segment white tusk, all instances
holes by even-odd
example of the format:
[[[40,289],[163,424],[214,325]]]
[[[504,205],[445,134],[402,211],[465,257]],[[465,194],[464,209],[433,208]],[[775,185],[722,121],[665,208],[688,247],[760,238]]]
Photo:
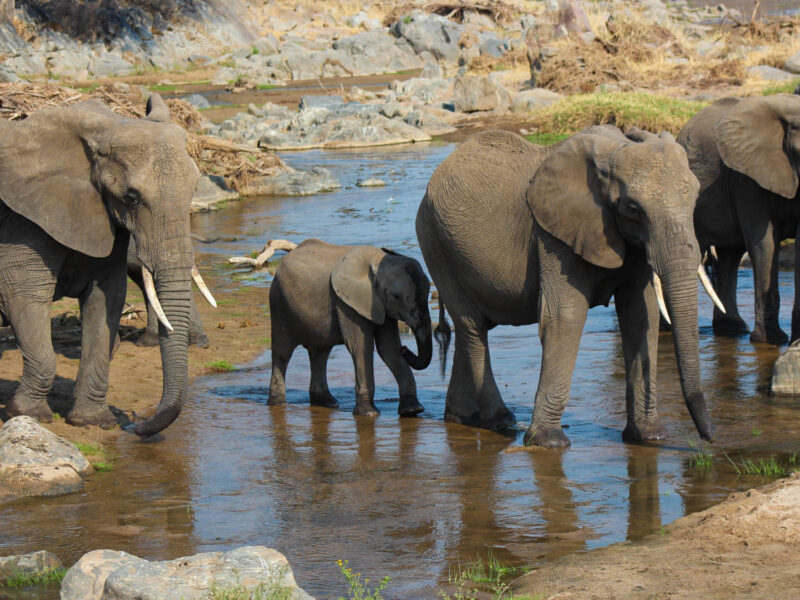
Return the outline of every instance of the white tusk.
[[[198,269],[196,265],[192,265],[191,274],[192,278],[198,289],[204,297],[212,307],[217,308],[217,304],[213,296],[207,287],[200,274]]]
[[[173,328],[169,322],[161,306],[157,296],[152,275],[146,266],[142,266],[142,276],[147,298],[157,315],[158,319],[165,328],[170,331],[173,331]]]
[[[726,313],[724,306],[715,292],[706,272],[705,271],[702,265],[698,269],[698,276],[704,288],[718,309],[724,314]]]
[[[662,285],[660,279],[654,270],[652,273],[652,282],[656,293],[658,306],[662,316],[667,323],[671,325],[671,320],[668,313],[663,295]]]

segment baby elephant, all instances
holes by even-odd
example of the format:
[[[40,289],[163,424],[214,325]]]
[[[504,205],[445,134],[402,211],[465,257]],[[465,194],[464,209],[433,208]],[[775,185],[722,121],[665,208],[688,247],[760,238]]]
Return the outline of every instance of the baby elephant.
[[[327,360],[334,345],[345,344],[353,359],[356,381],[356,403],[353,414],[372,416],[380,414],[374,403],[373,349],[376,344],[378,353],[398,382],[400,397],[398,413],[403,416],[413,416],[425,410],[417,400],[415,380],[409,367],[420,370],[430,365],[432,351],[432,336],[428,300],[430,284],[418,261],[389,250],[368,246],[340,246],[309,238],[283,258],[275,275],[270,292],[272,335],[272,371],[268,404],[273,405],[286,403],[285,374],[288,362],[295,348],[300,344],[308,350],[311,370],[310,404],[334,408],[339,405],[328,389],[326,372]],[[406,322],[415,333],[419,356],[400,344],[397,320]]]

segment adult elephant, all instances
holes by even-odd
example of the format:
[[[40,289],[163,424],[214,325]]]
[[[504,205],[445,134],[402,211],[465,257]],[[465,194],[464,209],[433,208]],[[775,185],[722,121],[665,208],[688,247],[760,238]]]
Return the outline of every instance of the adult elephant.
[[[711,427],[699,379],[696,278],[701,260],[692,221],[698,185],[680,145],[648,135],[645,142],[635,142],[607,129],[578,134],[550,148],[534,145],[516,135],[499,131],[480,133],[467,140],[435,170],[417,214],[416,229],[425,261],[439,292],[441,306],[449,309],[456,329],[455,352],[446,401],[445,420],[498,429],[514,424],[515,417],[503,402],[492,373],[486,332],[498,324],[522,325],[538,322],[542,347],[542,364],[532,421],[524,443],[552,447],[570,445],[559,423],[566,403],[587,309],[615,299],[625,357],[627,422],[622,438],[628,441],[660,439],[664,433],[657,420],[656,385],[659,297],[671,316],[683,396],[701,437],[711,439]]]
[[[0,310],[7,315],[23,356],[23,374],[18,388],[5,407],[10,416],[25,414],[46,422],[53,418],[46,400],[57,370],[50,330],[51,301],[64,296],[79,298],[82,321],[81,360],[74,390],[74,405],[66,417],[72,425],[114,426],[117,422],[106,404],[109,364],[126,293],[126,257],[130,236],[136,241],[151,304],[155,305],[161,322],[159,329],[164,383],[160,405],[151,417],[136,424],[135,431],[143,437],[161,431],[178,416],[188,389],[187,339],[193,252],[189,231],[189,206],[200,172],[185,150],[185,132],[170,122],[169,110],[157,94],[149,99],[145,119],[123,119],[98,102],[84,102],[68,108],[46,108],[21,121],[0,121]]]
[[[695,213],[695,228],[702,251],[713,245],[716,250],[717,288],[726,312],[715,309],[713,319],[714,332],[725,336],[746,333],[749,329],[738,312],[736,296],[738,266],[745,251],[749,253],[753,265],[755,322],[750,341],[783,344],[789,339],[779,325],[778,257],[780,244],[783,239],[800,237],[800,195],[798,191],[798,177],[800,173],[800,96],[784,94],[765,97],[721,99],[694,116],[679,133],[677,140],[686,150],[690,166],[700,182],[700,190]],[[800,260],[795,261],[795,296],[792,317],[791,340],[800,338]],[[796,259],[800,245],[796,245]]]

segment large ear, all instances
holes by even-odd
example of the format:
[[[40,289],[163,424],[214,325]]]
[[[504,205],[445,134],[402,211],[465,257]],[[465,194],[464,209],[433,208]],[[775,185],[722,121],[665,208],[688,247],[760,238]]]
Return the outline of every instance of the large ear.
[[[158,93],[152,93],[148,99],[146,105],[146,120],[158,122],[170,122],[171,118],[169,108]]]
[[[723,161],[728,167],[752,178],[762,187],[786,198],[794,198],[798,187],[798,176],[784,149],[784,140],[787,123],[800,123],[800,97],[784,94],[767,97],[755,97],[742,99],[716,123],[717,146]]]
[[[13,211],[34,222],[57,241],[74,250],[96,257],[103,257],[110,254],[114,240],[114,230],[101,194],[92,183],[91,164],[90,157],[103,135],[117,120],[92,107],[77,107],[68,108],[50,108],[37,111],[23,121],[3,122],[0,128],[0,199]]]
[[[379,297],[375,284],[375,278],[380,262],[386,255],[382,250],[368,246],[361,246],[354,249],[344,256],[332,271],[331,282],[335,293],[344,302],[362,316],[377,324],[382,324],[385,320],[385,309]]]
[[[604,197],[609,160],[612,153],[625,143],[608,137],[589,134],[577,134],[560,145],[538,168],[527,190],[527,201],[535,219],[543,229],[569,246],[586,260],[598,266],[611,269],[622,266],[625,254],[625,243],[618,230],[614,216]]]

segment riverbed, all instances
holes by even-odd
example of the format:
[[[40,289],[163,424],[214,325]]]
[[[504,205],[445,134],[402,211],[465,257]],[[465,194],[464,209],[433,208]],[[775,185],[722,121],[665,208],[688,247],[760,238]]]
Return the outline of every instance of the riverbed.
[[[288,407],[266,407],[270,367],[268,345],[256,360],[229,372],[194,379],[185,411],[160,441],[147,443],[125,435],[115,443],[115,470],[93,475],[83,493],[48,499],[23,500],[0,507],[0,555],[49,549],[69,565],[90,549],[114,548],[155,560],[251,545],[267,545],[286,554],[301,586],[318,599],[337,598],[347,590],[335,561],[342,559],[373,582],[390,575],[386,598],[434,598],[457,564],[492,554],[519,567],[659,532],[663,524],[721,501],[728,493],[764,483],[764,479],[738,476],[723,452],[736,462],[742,456],[787,456],[800,448],[800,402],[768,396],[768,380],[778,348],[751,345],[747,337],[732,339],[711,336],[711,302],[700,294],[700,359],[706,396],[716,428],[715,444],[700,442],[682,401],[670,333],[661,333],[659,352],[660,415],[670,438],[647,447],[623,444],[625,378],[614,305],[590,310],[573,379],[572,396],[562,420],[573,447],[564,451],[522,449],[522,430],[509,436],[442,422],[446,384],[435,365],[416,375],[420,399],[426,410],[418,419],[400,419],[396,413],[397,389],[389,373],[376,355],[376,401],[383,414],[377,420],[355,419],[352,362],[343,347],[334,349],[329,364],[329,384],[342,406],[335,411],[307,406],[308,360],[302,348],[295,353],[287,373]],[[312,236],[336,243],[383,245],[422,260],[413,227],[416,210],[431,172],[455,147],[447,143],[432,143],[363,150],[293,152],[282,157],[296,169],[320,165],[333,170],[344,186],[335,192],[306,198],[254,198],[232,203],[221,211],[193,216],[193,232],[217,242],[198,248],[198,261],[225,272],[229,290],[245,284],[267,289],[271,275],[225,266],[226,258],[260,249],[268,238],[285,238],[297,242]],[[536,326],[495,328],[490,334],[493,368],[504,399],[522,424],[529,422],[541,358]],[[752,271],[741,269],[739,295],[744,318],[752,323]],[[781,272],[782,324],[788,331],[792,292],[791,272]],[[711,468],[694,468],[690,461],[700,448],[713,452]],[[373,176],[388,182],[384,188],[360,188],[355,182]],[[12,597],[37,598],[57,597],[52,589]],[[225,300],[225,285],[216,297]]]

